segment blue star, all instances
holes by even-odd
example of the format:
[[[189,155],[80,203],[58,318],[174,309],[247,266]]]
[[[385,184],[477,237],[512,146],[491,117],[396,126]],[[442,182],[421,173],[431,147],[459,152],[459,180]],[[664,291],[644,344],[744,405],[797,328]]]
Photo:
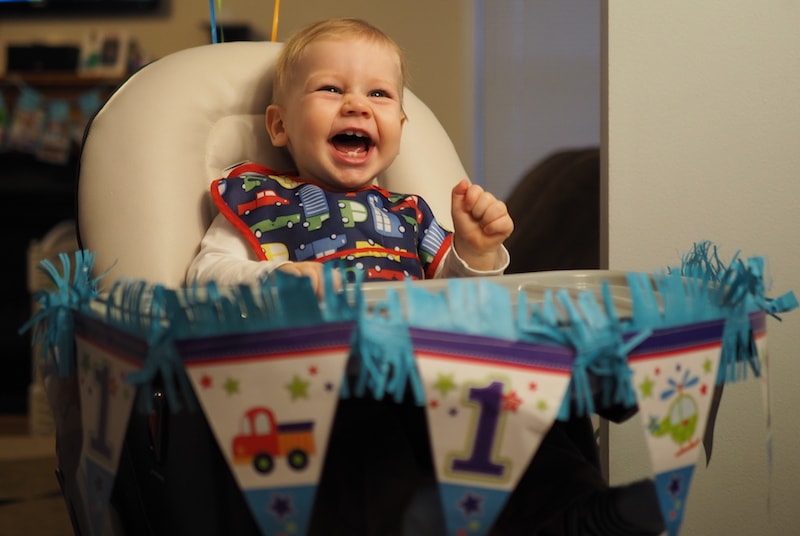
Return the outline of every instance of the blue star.
[[[482,500],[482,497],[467,492],[463,500],[459,502],[459,505],[463,511],[466,516],[480,513]]]

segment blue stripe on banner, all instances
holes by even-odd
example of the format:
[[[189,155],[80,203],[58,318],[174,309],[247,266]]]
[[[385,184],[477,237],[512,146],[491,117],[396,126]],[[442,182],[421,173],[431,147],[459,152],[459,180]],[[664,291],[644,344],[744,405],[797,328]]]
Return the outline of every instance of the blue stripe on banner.
[[[287,328],[254,332],[220,335],[201,338],[182,339],[174,342],[179,354],[184,362],[207,362],[234,358],[263,357],[271,355],[283,356],[295,353],[304,353],[329,348],[349,346],[354,326],[354,322],[338,322],[311,326]]]
[[[575,352],[568,347],[540,344],[457,333],[410,328],[410,333],[415,349],[455,357],[529,368],[535,367],[548,369],[571,370]]]

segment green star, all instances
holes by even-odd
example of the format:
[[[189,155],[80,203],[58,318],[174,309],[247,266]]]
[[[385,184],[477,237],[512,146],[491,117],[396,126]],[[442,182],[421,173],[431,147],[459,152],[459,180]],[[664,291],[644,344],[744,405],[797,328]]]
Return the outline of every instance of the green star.
[[[301,398],[308,399],[308,394],[309,382],[302,379],[296,375],[295,375],[290,383],[286,385],[287,390],[289,391],[291,400],[296,400],[294,399]]]
[[[446,396],[450,391],[456,389],[456,385],[453,378],[453,374],[440,374],[438,377],[436,382],[433,387],[440,392],[442,396]]]
[[[640,391],[642,398],[648,398],[652,396],[653,386],[654,388],[654,382],[648,377],[646,377],[639,386]]]
[[[239,391],[239,381],[233,378],[228,377],[224,383],[223,388],[227,393],[228,395],[237,394]]]
[[[85,370],[89,370],[91,366],[90,356],[88,352],[84,352],[81,359],[81,368]]]
[[[548,409],[549,406],[546,399],[542,399],[537,402],[537,407],[540,411],[544,411]]]
[[[710,373],[711,371],[712,366],[712,362],[710,359],[706,359],[703,364],[703,369],[705,373]]]

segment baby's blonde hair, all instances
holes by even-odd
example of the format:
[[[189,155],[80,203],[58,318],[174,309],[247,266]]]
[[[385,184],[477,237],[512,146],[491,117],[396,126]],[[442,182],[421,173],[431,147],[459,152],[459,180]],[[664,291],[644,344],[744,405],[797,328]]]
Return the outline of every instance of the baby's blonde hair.
[[[363,20],[355,18],[334,18],[320,21],[312,24],[302,29],[292,36],[285,44],[276,62],[273,83],[272,103],[277,103],[288,85],[297,65],[301,61],[308,46],[316,41],[325,39],[334,40],[360,39],[387,46],[396,53],[400,64],[401,88],[405,87],[407,76],[406,60],[403,51],[393,39],[377,27]]]

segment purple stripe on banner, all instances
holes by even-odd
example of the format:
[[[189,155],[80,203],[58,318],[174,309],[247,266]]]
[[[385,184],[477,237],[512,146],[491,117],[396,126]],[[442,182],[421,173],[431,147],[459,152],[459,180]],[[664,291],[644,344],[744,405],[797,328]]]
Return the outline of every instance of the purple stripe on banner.
[[[178,352],[184,362],[198,362],[258,355],[284,354],[305,352],[334,347],[349,346],[354,324],[350,322],[338,322],[312,326],[296,327],[247,333],[229,334],[178,340],[175,344]]]
[[[76,336],[88,339],[94,344],[131,362],[142,363],[146,358],[148,351],[148,344],[145,339],[110,325],[104,321],[92,318],[79,313],[74,315]]]
[[[537,344],[521,341],[500,339],[466,334],[410,328],[410,333],[415,350],[444,354],[455,357],[480,360],[518,366],[557,369],[567,371],[571,371],[574,353],[570,348],[556,345]]]
[[[721,344],[723,330],[725,321],[721,320],[709,321],[663,329],[656,330],[630,353],[631,356],[654,353],[661,353],[698,346],[705,346],[711,344]]]
[[[766,331],[766,312],[762,310],[758,311],[750,314],[749,317],[752,329],[756,334],[760,334]]]

